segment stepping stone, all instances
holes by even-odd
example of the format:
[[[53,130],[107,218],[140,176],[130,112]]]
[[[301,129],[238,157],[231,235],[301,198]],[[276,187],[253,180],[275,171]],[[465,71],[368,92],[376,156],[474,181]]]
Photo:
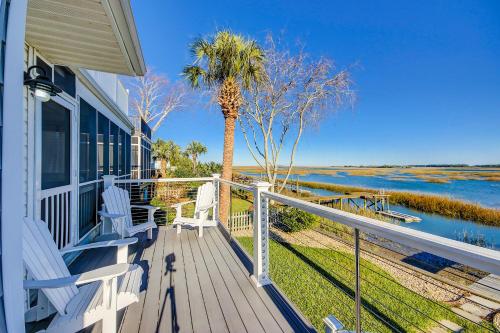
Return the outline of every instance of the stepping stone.
[[[464,328],[456,324],[455,323],[445,319],[439,321],[440,325],[435,327],[431,329],[430,333],[449,333],[450,331],[453,333],[459,333],[463,332]]]
[[[483,318],[490,314],[492,312],[488,309],[483,307],[476,304],[470,303],[464,303],[459,307],[463,310],[479,317],[483,317]]]
[[[482,318],[476,315],[470,313],[466,311],[459,308],[451,308],[452,311],[456,314],[462,317],[475,323],[480,323],[482,322]]]
[[[492,298],[500,302],[500,291],[498,287],[500,284],[500,276],[491,274],[476,282],[468,286],[471,290],[480,292],[487,295]]]
[[[500,303],[494,302],[479,296],[474,295],[468,296],[465,298],[475,303],[490,309],[493,311],[495,310],[499,310],[500,308]]]

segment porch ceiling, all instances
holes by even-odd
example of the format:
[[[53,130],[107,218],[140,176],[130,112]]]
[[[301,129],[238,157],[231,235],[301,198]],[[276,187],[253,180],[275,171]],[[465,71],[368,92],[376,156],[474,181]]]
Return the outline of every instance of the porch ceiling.
[[[37,49],[52,63],[128,75],[143,75],[145,71],[145,65],[130,5],[129,0],[29,0],[26,27],[26,41]]]

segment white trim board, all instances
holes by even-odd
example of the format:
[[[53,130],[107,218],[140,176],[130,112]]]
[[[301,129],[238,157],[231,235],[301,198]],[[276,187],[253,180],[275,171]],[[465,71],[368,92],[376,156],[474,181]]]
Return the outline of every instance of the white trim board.
[[[7,28],[6,48],[5,57],[3,115],[2,184],[2,261],[3,285],[4,297],[7,328],[9,332],[25,332],[24,317],[24,301],[23,278],[24,270],[22,256],[22,222],[25,214],[23,182],[24,180],[23,157],[23,141],[20,137],[23,132],[24,125],[23,100],[23,79],[24,61],[25,23],[28,0],[15,0],[10,3],[9,16]]]

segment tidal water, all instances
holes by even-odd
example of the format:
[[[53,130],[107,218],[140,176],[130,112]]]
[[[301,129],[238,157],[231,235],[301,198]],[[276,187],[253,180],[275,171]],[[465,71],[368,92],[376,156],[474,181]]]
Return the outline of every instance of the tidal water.
[[[339,172],[338,175],[333,175],[312,174],[300,176],[298,180],[328,183],[333,183],[343,185],[357,186],[367,188],[393,190],[419,192],[441,195],[456,199],[465,200],[483,205],[487,207],[500,208],[500,182],[496,182],[481,180],[452,180],[448,183],[432,183],[416,178],[405,178],[405,180],[392,179],[386,176],[353,176],[343,172]]]
[[[329,175],[315,174],[303,175],[299,177],[299,181],[307,181],[338,184],[368,188],[417,192],[435,194],[477,203],[487,207],[500,208],[500,182],[496,182],[477,180],[452,180],[448,183],[429,183],[417,178],[413,178],[402,180],[397,180],[387,176],[352,176],[340,171],[337,175]],[[449,218],[435,214],[429,214],[409,209],[403,206],[391,205],[392,210],[416,216],[422,218],[421,222],[406,223],[397,221],[392,222],[403,226],[452,239],[463,240],[465,234],[469,238],[480,239],[484,246],[500,250],[500,227],[482,225],[469,221]],[[310,190],[313,194],[324,196],[339,194],[327,190],[302,187],[302,189]],[[296,178],[292,176],[293,182]]]
[[[456,240],[464,241],[464,236],[474,240],[475,245],[496,249],[500,249],[500,227],[490,226],[478,224],[471,221],[449,218],[436,214],[431,214],[425,213],[397,205],[391,205],[389,209],[407,214],[420,217],[423,221],[408,223],[396,220],[391,222],[399,225],[409,228]],[[326,190],[302,187],[302,189],[308,190],[317,195],[324,196],[341,194]],[[360,206],[363,203],[359,202]],[[480,243],[477,243],[478,239]]]

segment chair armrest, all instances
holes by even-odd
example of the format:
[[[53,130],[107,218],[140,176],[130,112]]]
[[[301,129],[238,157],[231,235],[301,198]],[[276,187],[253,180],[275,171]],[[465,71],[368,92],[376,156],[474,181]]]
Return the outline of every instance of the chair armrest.
[[[182,207],[180,206],[191,203],[195,203],[197,201],[195,200],[190,200],[192,201],[188,201],[175,204],[171,205],[172,208]]]
[[[75,283],[78,279],[78,276],[70,276],[68,277],[45,280],[23,280],[23,289],[42,289],[59,288],[71,285],[75,285]]]
[[[105,281],[120,276],[124,274],[129,270],[132,265],[121,263],[122,264],[117,264],[104,267],[79,274],[75,285],[79,285],[97,281]]]
[[[161,208],[159,207],[148,205],[130,205],[131,208],[137,208],[151,210],[151,209],[155,209],[156,210]]]
[[[113,219],[126,217],[126,214],[114,214],[108,213],[104,211],[100,210],[102,211],[98,211],[98,214],[101,216]]]
[[[43,280],[23,280],[23,289],[42,289],[59,288],[71,285],[79,285],[97,281],[105,281],[123,275],[129,270],[131,265],[127,264],[115,264],[83,273],[62,278]]]
[[[129,238],[116,240],[104,241],[93,243],[77,246],[67,249],[60,251],[61,254],[64,254],[77,251],[81,251],[89,249],[107,247],[119,247],[126,246],[137,243],[138,239],[139,238],[133,237]]]

